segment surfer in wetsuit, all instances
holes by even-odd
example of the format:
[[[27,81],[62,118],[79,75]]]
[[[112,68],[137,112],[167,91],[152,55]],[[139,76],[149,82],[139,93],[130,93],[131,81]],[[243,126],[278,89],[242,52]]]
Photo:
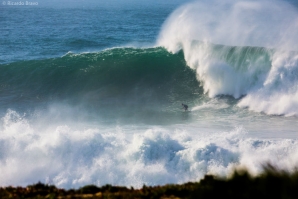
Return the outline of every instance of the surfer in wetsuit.
[[[187,111],[188,107],[187,105],[182,103],[182,105],[185,111]]]

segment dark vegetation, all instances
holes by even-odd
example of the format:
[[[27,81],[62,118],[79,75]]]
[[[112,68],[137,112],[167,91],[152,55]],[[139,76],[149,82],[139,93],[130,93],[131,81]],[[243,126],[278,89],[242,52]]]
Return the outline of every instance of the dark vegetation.
[[[271,166],[267,166],[263,174],[253,178],[247,171],[235,171],[232,177],[228,179],[222,179],[211,175],[207,175],[199,182],[191,182],[179,185],[149,186],[144,186],[140,189],[131,188],[108,185],[100,187],[89,185],[83,187],[76,190],[66,190],[57,188],[52,185],[47,185],[39,183],[25,187],[8,187],[0,188],[0,199],[13,198],[29,198],[33,199],[46,198],[50,199],[59,198],[76,198],[121,199],[189,199],[212,198],[245,199],[264,199],[268,198],[273,199],[287,199],[298,198],[298,170],[292,173],[277,170]]]

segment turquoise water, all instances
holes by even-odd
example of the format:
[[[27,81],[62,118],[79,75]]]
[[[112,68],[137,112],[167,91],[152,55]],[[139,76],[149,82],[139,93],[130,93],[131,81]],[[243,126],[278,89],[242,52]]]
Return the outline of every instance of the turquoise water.
[[[77,187],[89,184],[103,185],[108,184],[140,187],[144,184],[157,185],[198,180],[210,173],[226,177],[236,167],[245,167],[255,175],[262,171],[262,165],[268,162],[280,168],[292,171],[297,165],[298,66],[297,31],[298,12],[295,2],[277,1],[203,1],[191,2],[180,0],[159,3],[148,1],[64,1],[40,1],[34,6],[0,4],[0,114],[1,118],[0,133],[0,169],[4,175],[0,180],[0,186],[15,185],[27,185],[39,181],[67,188]],[[190,107],[186,113],[182,108],[182,102]]]

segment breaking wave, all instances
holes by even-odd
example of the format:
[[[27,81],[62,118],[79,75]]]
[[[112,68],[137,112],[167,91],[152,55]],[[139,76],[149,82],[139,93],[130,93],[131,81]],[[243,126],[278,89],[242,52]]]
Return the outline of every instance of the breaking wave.
[[[195,2],[185,5],[174,11],[164,24],[157,43],[173,53],[183,51],[186,62],[189,67],[195,70],[198,81],[203,85],[204,91],[210,97],[221,95],[230,95],[236,98],[241,98],[238,104],[241,107],[247,107],[251,110],[258,112],[264,112],[268,114],[293,116],[298,114],[298,52],[297,46],[298,14],[297,9],[283,1],[223,1],[214,0]]]

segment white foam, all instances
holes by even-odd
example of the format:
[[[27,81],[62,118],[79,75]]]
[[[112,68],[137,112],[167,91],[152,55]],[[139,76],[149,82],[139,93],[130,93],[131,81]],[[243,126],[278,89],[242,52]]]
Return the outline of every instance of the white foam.
[[[199,180],[206,174],[212,174],[226,176],[237,166],[247,167],[254,175],[262,171],[262,164],[269,162],[282,169],[293,170],[298,162],[298,141],[291,139],[267,140],[248,137],[245,129],[237,128],[230,132],[216,132],[211,134],[207,132],[200,132],[199,128],[185,128],[188,126],[176,126],[162,127],[146,126],[138,129],[122,126],[109,128],[101,126],[82,129],[72,125],[57,125],[48,123],[41,129],[15,111],[9,110],[2,119],[0,137],[0,167],[1,173],[0,186],[15,185],[28,185],[39,181],[66,188],[75,188],[90,184],[94,184],[99,186],[107,184],[141,187],[144,183],[148,185],[159,185],[169,183],[181,183]]]
[[[289,116],[298,115],[298,54],[294,54],[290,52],[276,52],[272,59],[272,67],[265,80],[263,84],[259,88],[248,93],[246,97],[240,101],[239,106],[242,107],[249,107],[249,109],[260,112],[264,112],[268,114],[283,115]]]

